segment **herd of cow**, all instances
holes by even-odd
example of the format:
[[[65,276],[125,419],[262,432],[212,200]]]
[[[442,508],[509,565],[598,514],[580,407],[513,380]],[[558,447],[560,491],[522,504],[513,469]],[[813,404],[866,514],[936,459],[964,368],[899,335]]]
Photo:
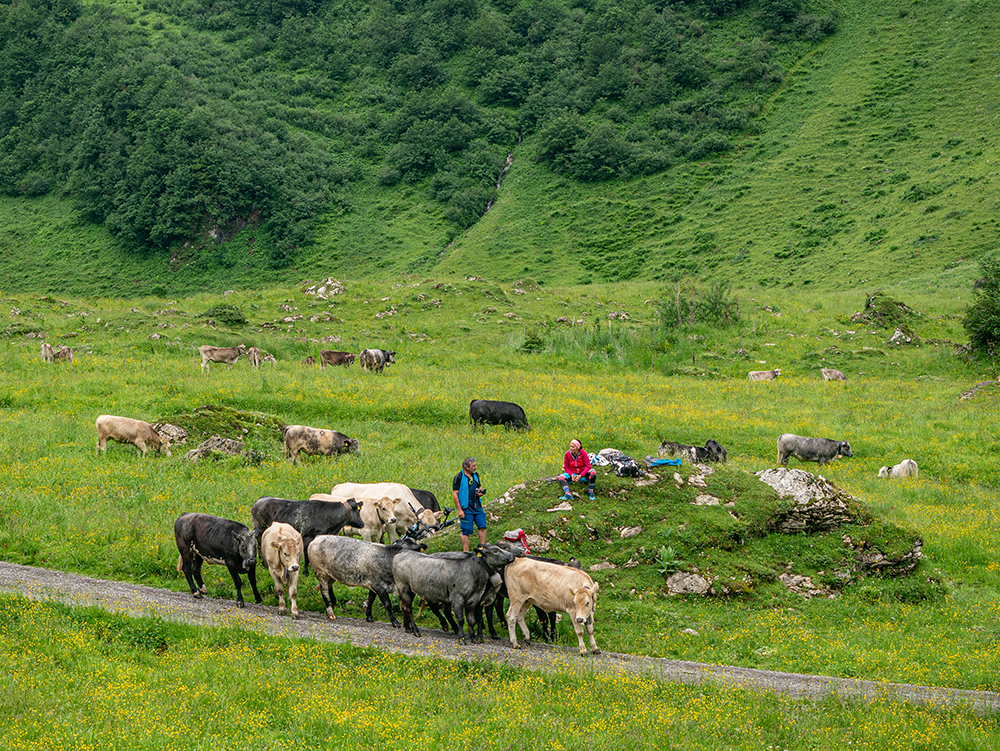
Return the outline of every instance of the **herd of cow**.
[[[394,350],[374,349],[364,349],[356,357],[354,353],[321,349],[319,361],[323,370],[328,365],[349,367],[357,358],[365,371],[382,372],[387,364],[395,364],[395,354]],[[202,371],[209,369],[210,362],[226,363],[230,369],[241,356],[245,354],[251,366],[256,369],[265,361],[275,361],[273,356],[264,354],[255,346],[247,347],[244,343],[233,347],[216,347],[209,345],[199,346]],[[305,365],[313,365],[317,361],[311,355],[301,362]]]
[[[542,614],[567,613],[579,640],[580,654],[586,654],[585,629],[591,653],[599,653],[592,631],[598,584],[578,566],[526,554],[524,548],[514,544],[483,545],[472,552],[423,553],[425,545],[413,536],[399,533],[418,521],[432,529],[444,516],[433,494],[396,483],[341,483],[327,493],[318,493],[303,501],[261,496],[251,507],[252,530],[239,522],[201,513],[185,513],[175,521],[174,530],[179,556],[176,570],[184,574],[195,598],[207,592],[200,572],[204,562],[226,565],[234,582],[238,607],[244,607],[241,574],[246,574],[257,603],[263,602],[255,581],[259,555],[274,581],[280,615],[284,615],[287,591],[292,617],[298,617],[297,594],[299,574],[314,569],[328,618],[336,619],[333,583],[368,589],[366,620],[371,623],[374,599],[379,597],[393,627],[398,627],[390,596],[398,596],[404,628],[415,636],[421,636],[412,610],[418,597],[436,614],[442,629],[454,631],[463,644],[467,638],[482,642],[484,619],[494,637],[493,612],[500,613],[504,599],[510,599],[505,617],[513,649],[518,647],[516,628],[520,626],[525,643],[530,639],[524,616],[531,605]],[[543,635],[555,637],[547,614],[543,622]],[[388,544],[381,543],[383,533],[388,536]]]

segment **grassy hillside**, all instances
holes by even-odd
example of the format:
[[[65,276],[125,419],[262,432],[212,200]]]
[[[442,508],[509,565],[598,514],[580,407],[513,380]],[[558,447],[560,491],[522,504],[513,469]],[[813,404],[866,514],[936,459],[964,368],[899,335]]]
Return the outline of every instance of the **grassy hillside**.
[[[912,278],[934,279],[938,273],[995,248],[997,240],[994,123],[1000,63],[988,50],[1000,27],[1000,10],[991,2],[843,1],[838,32],[793,65],[779,90],[763,103],[761,116],[732,151],[634,179],[584,183],[560,176],[536,159],[540,140],[530,131],[517,147],[493,209],[454,240],[443,207],[431,198],[431,178],[384,186],[366,167],[344,188],[344,209],[325,217],[314,242],[295,252],[290,268],[274,270],[269,259],[277,241],[260,230],[245,230],[194,263],[183,247],[135,253],[87,223],[72,219],[72,211],[57,199],[0,199],[0,288],[87,294],[124,282],[128,294],[182,293],[205,288],[219,290],[336,274],[353,278],[392,278],[399,274],[478,275],[505,282],[529,276],[548,284],[720,276],[744,285],[838,288]],[[151,23],[157,13],[144,9],[139,16]]]

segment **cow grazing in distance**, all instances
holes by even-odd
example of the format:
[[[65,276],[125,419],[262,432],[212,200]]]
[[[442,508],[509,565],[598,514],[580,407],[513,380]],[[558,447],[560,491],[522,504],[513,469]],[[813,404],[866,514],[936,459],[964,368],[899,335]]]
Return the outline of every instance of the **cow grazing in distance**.
[[[152,425],[146,422],[130,418],[110,415],[99,415],[95,422],[98,438],[96,453],[106,453],[107,442],[108,438],[118,442],[133,444],[144,457],[149,446],[167,456],[171,456],[168,438],[158,434]]]
[[[62,349],[53,349],[53,361],[63,361],[71,363],[74,361],[74,353],[72,348],[68,347],[63,347]]]
[[[709,439],[704,447],[694,446],[667,441],[662,442],[657,452],[662,456],[679,456],[692,463],[720,462],[725,464],[728,455],[727,451],[714,439]]]
[[[496,425],[502,425],[508,430],[512,428],[519,430],[531,431],[531,429],[523,409],[520,405],[512,402],[476,399],[470,402],[469,412],[470,422],[473,426]]]
[[[249,364],[255,369],[259,368],[262,360],[261,353],[259,349],[255,346],[251,346],[246,353]]]
[[[821,371],[822,379],[825,381],[846,381],[846,376],[842,371],[830,368],[822,368]]]
[[[422,507],[433,512],[441,511],[440,505],[438,500],[432,492],[424,490],[409,488],[415,498]]]
[[[594,638],[594,614],[599,585],[584,571],[533,559],[529,556],[518,558],[505,569],[504,576],[510,601],[506,617],[512,648],[518,649],[516,628],[520,625],[525,643],[529,642],[530,637],[524,617],[529,606],[535,605],[548,612],[565,612],[571,619],[578,638],[580,654],[585,655],[587,651],[583,636],[585,627],[589,638],[590,651],[596,655],[600,652]]]
[[[319,500],[290,500],[271,497],[261,497],[252,505],[251,512],[254,536],[259,548],[263,531],[276,521],[284,522],[292,526],[301,534],[305,552],[303,569],[308,574],[308,546],[319,535],[337,535],[346,525],[363,529],[364,523],[360,515],[360,504],[354,500],[333,503]]]
[[[352,439],[337,431],[316,428],[300,425],[289,425],[283,429],[286,458],[294,463],[297,459],[300,452],[307,455],[318,455],[331,456],[336,454],[352,452],[356,453],[360,451],[360,444],[358,439]]]
[[[53,347],[48,342],[42,342],[40,348],[40,355],[43,362],[50,363],[54,363],[54,354]]]
[[[891,467],[882,466],[878,473],[878,478],[890,479],[917,478],[919,474],[918,464],[913,459],[905,459],[898,464]]]
[[[227,347],[223,348],[206,345],[199,346],[199,351],[201,358],[201,371],[209,369],[209,362],[219,362],[227,364],[230,370],[240,356],[247,353],[247,348],[245,344],[240,344],[235,347]]]
[[[236,589],[238,607],[244,607],[240,574],[246,573],[257,604],[262,602],[256,583],[256,544],[253,533],[245,525],[227,519],[200,513],[186,513],[177,518],[174,526],[175,538],[179,553],[177,570],[184,574],[193,595],[198,598],[207,593],[201,574],[202,562],[225,565],[229,571]]]
[[[805,437],[792,434],[781,434],[777,440],[778,465],[787,466],[788,457],[793,456],[802,461],[814,461],[821,465],[842,457],[852,457],[851,447],[848,442],[823,438]]]
[[[291,525],[280,522],[273,522],[261,535],[261,555],[273,580],[278,598],[278,611],[280,616],[285,613],[285,589],[287,588],[291,609],[291,616],[296,619],[299,614],[297,603],[297,589],[300,565],[304,554],[302,535]]]
[[[377,596],[388,614],[391,625],[397,629],[400,625],[394,614],[389,596],[394,591],[395,581],[392,571],[392,559],[403,550],[420,551],[425,545],[411,540],[401,540],[388,546],[341,536],[321,535],[312,540],[308,551],[326,608],[328,619],[336,619],[335,608],[337,601],[332,588],[334,582],[353,587],[366,587],[369,591],[366,609],[366,622],[373,622],[372,611],[373,602]]]
[[[482,641],[481,622],[476,633],[478,611],[492,578],[515,558],[512,552],[487,543],[472,552],[443,553],[431,556],[413,551],[401,552],[393,558],[392,569],[403,615],[404,628],[418,638],[420,633],[414,619],[412,606],[414,597],[419,597],[429,604],[448,605],[457,620],[460,643],[466,642],[463,622],[468,624],[471,640]]]
[[[362,370],[382,372],[387,364],[395,364],[395,353],[393,350],[373,349],[363,349],[359,356],[360,363]]]
[[[349,367],[356,360],[356,354],[342,351],[320,350],[320,366],[322,370],[328,365]]]
[[[300,362],[301,365],[311,366],[315,364],[315,358],[311,355],[310,355]]]
[[[750,371],[748,374],[748,379],[754,381],[770,381],[780,376],[781,372],[780,368],[766,371]]]

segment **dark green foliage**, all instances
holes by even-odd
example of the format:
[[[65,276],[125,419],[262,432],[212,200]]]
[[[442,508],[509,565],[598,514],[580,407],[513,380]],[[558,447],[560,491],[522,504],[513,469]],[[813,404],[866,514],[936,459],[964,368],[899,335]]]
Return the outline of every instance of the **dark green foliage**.
[[[1000,341],[1000,257],[992,256],[982,260],[980,264],[981,276],[975,283],[973,289],[974,301],[967,309],[963,320],[963,325],[970,338],[970,346],[975,353],[991,357],[996,354],[997,346]]]
[[[102,223],[132,249],[165,248],[195,239],[192,255],[248,226],[266,232],[273,246],[259,267],[280,268],[293,262],[295,249],[311,242],[316,221],[327,212],[350,210],[349,182],[375,177],[382,185],[431,181],[430,190],[455,228],[467,227],[485,212],[503,168],[503,159],[524,132],[541,134],[538,159],[570,178],[590,182],[661,171],[680,159],[701,159],[728,149],[758,111],[757,97],[772,90],[784,73],[775,58],[797,39],[815,40],[833,31],[835,18],[804,15],[801,0],[708,0],[670,5],[634,0],[623,4],[542,2],[485,4],[469,0],[439,0],[423,4],[389,3],[330,4],[311,0],[147,0],[139,25],[122,9],[65,0],[26,0],[0,8],[0,193],[35,197],[54,191],[74,199],[85,219]],[[711,25],[737,15],[740,41],[722,57]]]
[[[248,321],[245,315],[238,307],[228,304],[219,304],[210,308],[198,317],[209,318],[223,325],[233,327],[246,325]]]
[[[727,327],[740,322],[740,311],[738,301],[734,296],[730,285],[722,281],[718,281],[704,288],[679,284],[675,288],[664,293],[664,301],[660,309],[661,326],[667,330],[697,323],[715,327]]]
[[[273,415],[257,412],[249,412],[219,405],[206,405],[195,408],[191,413],[173,414],[162,417],[159,421],[176,425],[186,430],[189,434],[189,444],[195,446],[214,435],[241,441],[255,436],[262,440],[281,441],[285,423]]]
[[[896,300],[877,290],[866,298],[864,310],[851,317],[853,322],[863,322],[867,325],[890,329],[905,323],[911,322],[920,315],[904,303]]]

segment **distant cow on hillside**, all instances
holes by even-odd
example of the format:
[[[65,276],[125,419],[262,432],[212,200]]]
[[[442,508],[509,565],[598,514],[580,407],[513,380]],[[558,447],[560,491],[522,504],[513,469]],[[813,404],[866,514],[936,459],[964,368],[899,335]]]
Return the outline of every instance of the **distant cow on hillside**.
[[[770,381],[776,379],[781,373],[780,368],[766,371],[750,371],[748,374],[748,379],[754,381]]]
[[[201,359],[201,371],[208,370],[210,362],[219,362],[227,364],[230,369],[240,356],[247,353],[247,348],[245,344],[240,344],[235,347],[227,347],[221,348],[208,345],[203,345],[199,347],[199,351]]]
[[[473,426],[480,425],[502,425],[508,430],[512,428],[527,431],[531,430],[524,411],[520,405],[511,402],[479,399],[470,401],[469,412],[470,422]]]
[[[356,354],[342,351],[320,350],[320,363],[321,369],[325,369],[326,365],[342,366],[349,367],[356,360]]]

